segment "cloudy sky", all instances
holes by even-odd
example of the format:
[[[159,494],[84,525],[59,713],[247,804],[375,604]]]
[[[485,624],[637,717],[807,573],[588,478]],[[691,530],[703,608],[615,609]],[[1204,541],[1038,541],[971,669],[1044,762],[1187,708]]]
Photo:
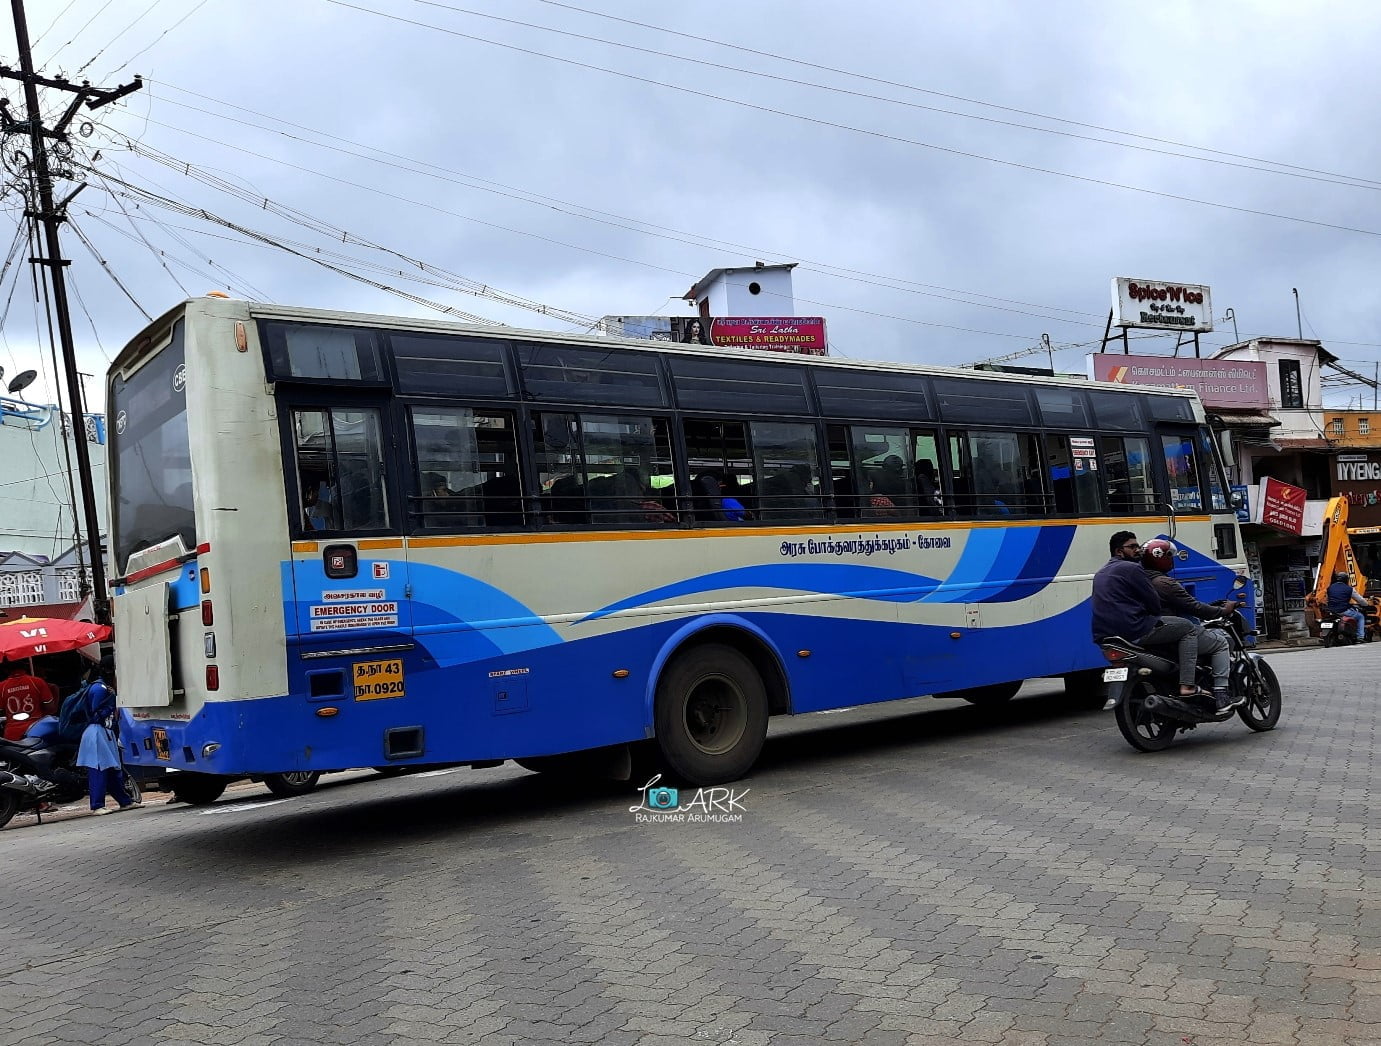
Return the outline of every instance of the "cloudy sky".
[[[1142,3],[886,0],[644,3],[623,0],[28,0],[30,29],[40,70],[111,87],[142,74],[145,89],[75,121],[74,173],[89,185],[73,203],[64,245],[78,297],[75,324],[82,367],[95,375],[144,322],[186,296],[217,288],[261,301],[430,316],[433,309],[265,244],[258,237],[460,313],[518,326],[579,330],[581,316],[686,313],[685,290],[713,267],[794,261],[795,313],[826,316],[836,355],[955,365],[1024,352],[1049,335],[1060,368],[1079,371],[1102,336],[1115,275],[1209,284],[1218,329],[1203,340],[1213,348],[1240,336],[1297,334],[1296,287],[1302,330],[1369,375],[1381,357],[1381,320],[1375,287],[1381,239],[1373,100],[1381,96],[1381,23],[1369,1]],[[30,278],[22,257],[7,268],[0,362],[10,375],[43,359]],[[9,195],[6,243],[19,227],[20,198]],[[1174,335],[1139,343],[1144,351],[1171,352]],[[1351,386],[1330,394],[1337,403],[1373,391]]]

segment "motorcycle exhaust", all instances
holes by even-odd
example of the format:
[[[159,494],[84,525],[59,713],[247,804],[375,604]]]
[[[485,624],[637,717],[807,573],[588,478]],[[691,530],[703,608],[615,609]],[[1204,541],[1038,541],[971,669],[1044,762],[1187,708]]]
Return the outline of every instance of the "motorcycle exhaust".
[[[1196,723],[1204,720],[1203,714],[1183,701],[1166,695],[1150,694],[1143,700],[1143,708],[1147,711],[1163,717],[1185,722]]]
[[[38,797],[44,789],[39,786],[42,782],[38,779],[25,775],[19,775],[6,771],[0,771],[0,788],[8,788],[26,795]]]

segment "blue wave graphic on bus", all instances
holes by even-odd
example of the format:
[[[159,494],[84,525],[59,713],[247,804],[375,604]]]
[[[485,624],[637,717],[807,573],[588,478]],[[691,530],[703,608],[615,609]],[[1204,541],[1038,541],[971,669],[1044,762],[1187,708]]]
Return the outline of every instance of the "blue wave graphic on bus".
[[[1047,586],[1058,573],[1072,544],[1076,527],[1068,526],[1004,529],[978,529],[970,532],[963,554],[948,578],[936,592],[926,597],[926,602],[1013,602],[1033,596]]]
[[[412,605],[414,630],[419,636],[431,631],[457,632],[457,626],[471,633],[465,637],[467,644],[479,650],[487,643],[498,652],[510,654],[561,643],[563,639],[530,608],[504,591],[472,576],[429,564],[413,563],[409,565],[411,583],[416,593]],[[433,593],[444,595],[446,606],[439,606],[428,598]],[[483,622],[483,632],[477,631],[471,621]],[[464,618],[456,617],[456,608],[463,608]],[[461,660],[474,660],[468,654]]]
[[[763,565],[721,571],[652,589],[605,606],[585,617],[588,622],[624,610],[679,597],[733,588],[771,588],[900,603],[1011,602],[1031,597],[1047,586],[1058,572],[1072,544],[1076,527],[1070,526],[976,529],[969,532],[963,555],[945,581],[905,571],[860,565],[796,563]]]
[[[836,564],[791,564],[762,565],[718,571],[647,591],[603,607],[587,616],[584,621],[596,620],[619,611],[683,596],[735,588],[767,588],[836,595],[889,602],[915,602],[940,585],[938,580],[904,571],[873,567]]]

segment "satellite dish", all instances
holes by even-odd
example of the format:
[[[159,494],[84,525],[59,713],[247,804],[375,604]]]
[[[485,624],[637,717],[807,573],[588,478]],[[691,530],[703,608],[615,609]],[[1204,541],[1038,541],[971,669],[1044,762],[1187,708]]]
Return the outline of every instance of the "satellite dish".
[[[37,370],[30,369],[22,372],[12,379],[7,386],[8,390],[11,394],[17,394],[21,392],[35,381],[37,377]]]

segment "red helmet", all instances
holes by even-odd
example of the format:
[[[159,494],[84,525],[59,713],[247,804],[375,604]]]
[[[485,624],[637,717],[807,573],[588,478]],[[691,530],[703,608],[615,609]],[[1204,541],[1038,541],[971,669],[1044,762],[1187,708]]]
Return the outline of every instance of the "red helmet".
[[[1141,553],[1141,564],[1147,569],[1169,573],[1173,568],[1176,556],[1176,549],[1173,543],[1164,539],[1153,539],[1142,546]]]

